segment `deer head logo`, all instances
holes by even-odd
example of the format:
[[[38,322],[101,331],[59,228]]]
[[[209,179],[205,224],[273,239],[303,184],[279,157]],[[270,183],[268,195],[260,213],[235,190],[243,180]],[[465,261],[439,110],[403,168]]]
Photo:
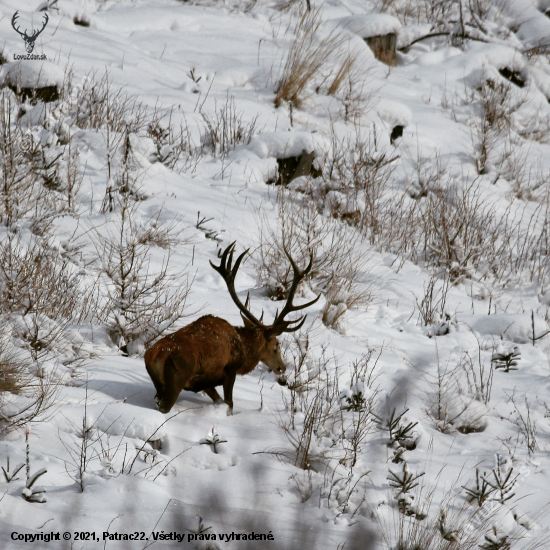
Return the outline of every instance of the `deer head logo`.
[[[26,45],[26,50],[29,54],[33,52],[35,42],[37,38],[45,28],[49,20],[48,14],[44,14],[44,21],[41,30],[34,30],[30,36],[28,35],[26,29],[23,33],[16,25],[17,19],[19,16],[18,11],[16,11],[12,18],[12,26],[17,33],[21,35]]]

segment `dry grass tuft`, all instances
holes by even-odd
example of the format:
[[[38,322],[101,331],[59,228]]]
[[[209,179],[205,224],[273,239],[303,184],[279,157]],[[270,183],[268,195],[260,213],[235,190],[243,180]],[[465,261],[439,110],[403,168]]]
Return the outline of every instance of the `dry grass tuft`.
[[[297,27],[296,36],[291,46],[283,68],[282,75],[277,87],[276,97],[274,101],[276,108],[287,102],[294,107],[299,107],[306,97],[306,90],[308,86],[319,73],[338,47],[343,43],[344,37],[335,31],[333,31],[323,38],[319,37],[322,26],[319,9],[304,12]],[[343,79],[351,67],[342,67],[340,71],[340,78]],[[333,86],[339,86],[336,82]]]

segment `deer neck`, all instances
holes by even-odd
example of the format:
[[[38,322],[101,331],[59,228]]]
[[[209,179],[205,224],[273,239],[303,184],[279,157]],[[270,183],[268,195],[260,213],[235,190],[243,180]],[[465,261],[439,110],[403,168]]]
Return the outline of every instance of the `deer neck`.
[[[241,339],[242,345],[242,367],[239,369],[238,374],[246,374],[252,371],[259,363],[261,351],[266,344],[264,335],[262,329],[243,327],[235,327]]]

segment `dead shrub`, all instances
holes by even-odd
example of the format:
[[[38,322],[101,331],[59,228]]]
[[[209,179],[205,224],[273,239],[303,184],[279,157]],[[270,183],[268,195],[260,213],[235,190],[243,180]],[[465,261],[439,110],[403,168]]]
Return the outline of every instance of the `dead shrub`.
[[[447,189],[445,193],[431,193],[424,199],[419,220],[422,256],[427,263],[437,269],[443,268],[453,282],[458,282],[466,278],[478,278],[492,277],[499,280],[509,267],[509,263],[502,260],[507,257],[512,236],[507,225],[506,215],[495,216],[495,207],[484,198],[476,181],[463,188],[453,186]]]
[[[96,80],[96,73],[92,73],[84,78],[81,85],[76,91],[73,103],[75,111],[75,121],[78,127],[85,129],[97,129],[107,128],[112,132],[118,134],[124,134],[127,129],[131,133],[137,133],[146,127],[148,120],[146,108],[136,96],[129,95],[120,88],[116,89],[110,80],[107,70],[101,79]]]
[[[144,231],[138,220],[135,204],[126,202],[117,213],[113,222],[103,229],[93,228],[92,232],[97,258],[99,281],[100,306],[96,313],[97,319],[106,326],[113,341],[125,355],[140,353],[157,338],[185,316],[184,309],[191,284],[186,273],[174,273],[169,270],[171,252],[170,247],[163,256],[161,267],[155,271],[150,268],[151,256],[161,236],[161,244],[170,244],[175,238],[168,228],[156,228],[156,238]]]
[[[307,89],[320,74],[321,69],[326,65],[335,50],[343,44],[344,38],[337,31],[333,31],[324,37],[320,37],[323,25],[319,10],[304,10],[296,28],[296,36],[289,49],[276,90],[275,104],[277,108],[285,103],[298,108],[307,96]],[[349,68],[341,74],[342,78]]]
[[[467,94],[467,103],[474,106],[474,112],[469,119],[470,129],[470,137],[473,145],[476,168],[479,174],[484,174],[491,165],[491,161],[496,162],[495,155],[503,138],[506,138],[511,130],[517,127],[514,115],[525,102],[526,98],[525,94],[519,94],[515,85],[497,75],[493,77],[483,73],[480,78],[481,83]]]
[[[24,218],[39,210],[41,188],[39,185],[40,179],[34,168],[28,153],[33,147],[33,138],[31,133],[23,128],[18,120],[18,102],[14,93],[7,88],[0,91],[0,222],[7,227],[14,225]]]
[[[24,242],[20,234],[16,235],[8,233],[7,238],[0,245],[0,310],[2,314],[12,316],[13,335],[28,352],[36,364],[51,353],[57,356],[70,356],[74,355],[67,329],[71,324],[81,322],[87,314],[91,301],[83,295],[80,285],[82,275],[69,260],[51,246],[47,240],[37,237],[32,237],[29,242]]]
[[[436,371],[434,375],[426,373],[425,377],[428,384],[426,392],[426,413],[435,423],[436,429],[447,434],[459,432],[464,434],[484,431],[487,424],[486,417],[489,409],[477,398],[487,394],[486,381],[484,371],[481,385],[486,385],[479,388],[482,392],[475,395],[464,389],[464,378],[466,373],[463,368],[466,356],[463,355],[457,363],[451,364],[451,357],[443,366],[440,361],[439,354],[436,348],[437,358]],[[466,374],[469,390],[473,389],[472,383],[472,373],[471,368]],[[475,371],[475,380],[479,381],[479,371]]]
[[[401,233],[412,226],[404,222],[417,205],[408,206],[406,197],[397,195],[391,188],[392,181],[399,157],[388,151],[380,141],[375,125],[366,133],[357,126],[355,132],[341,140],[332,131],[331,140],[331,147],[326,156],[321,177],[296,188],[310,196],[319,210],[356,228],[371,244],[383,249],[390,248],[408,239]],[[396,218],[404,220],[396,223]]]
[[[416,295],[415,300],[416,306],[419,312],[419,324],[422,326],[433,326],[433,333],[429,333],[429,336],[434,335],[443,335],[449,333],[451,316],[447,311],[447,295],[450,289],[450,280],[445,276],[441,282],[436,277],[432,275],[428,283],[424,288],[424,294],[420,301]]]
[[[370,68],[359,67],[357,61],[360,53],[356,50],[346,52],[338,58],[335,69],[328,78],[327,89],[326,94],[332,96],[340,103],[342,116],[346,122],[356,122],[369,112],[372,106],[374,96],[376,92],[372,90],[367,90],[366,82]]]
[[[52,319],[75,321],[83,315],[82,305],[83,299],[79,287],[80,275],[68,260],[62,257],[60,253],[50,246],[47,240],[35,237],[31,238],[29,243],[25,244],[20,234],[8,233],[7,237],[0,245],[0,307],[3,313],[19,313],[24,316],[34,313],[45,315]]]
[[[186,172],[193,173],[204,154],[203,147],[197,147],[193,140],[190,128],[185,117],[178,128],[173,121],[174,109],[169,109],[165,111],[155,109],[147,126],[146,134],[153,140],[156,150],[149,159],[152,162],[160,162],[170,169],[179,173]]]
[[[31,363],[21,352],[14,347],[10,337],[12,326],[6,316],[0,320],[3,335],[0,339],[0,434],[5,434],[34,422],[43,420],[49,409],[55,404],[59,390],[59,385],[53,374],[45,376],[39,371],[32,372]]]
[[[29,371],[29,362],[23,358],[21,352],[15,349],[11,344],[5,332],[0,341],[0,395],[5,392],[9,392],[13,394],[20,394],[23,389],[28,386],[32,378]],[[11,332],[8,324],[4,318],[1,323],[2,329]]]
[[[374,298],[374,287],[365,277],[368,261],[368,255],[363,246],[361,235],[344,224],[320,214],[311,202],[295,200],[281,191],[279,206],[279,216],[276,227],[270,226],[266,218],[259,215],[259,246],[255,253],[258,278],[260,284],[267,289],[268,295],[273,299],[284,299],[292,281],[292,271],[284,260],[286,247],[299,265],[307,263],[313,253],[313,264],[311,272],[304,281],[317,291],[322,291],[327,301],[323,317],[329,326],[336,326],[338,320],[347,309],[368,306]],[[338,315],[333,314],[331,308],[338,310]]]
[[[211,117],[201,109],[200,112],[204,124],[204,128],[201,137],[202,146],[209,148],[213,156],[218,156],[225,157],[237,144],[249,144],[256,130],[257,119],[257,115],[248,123],[243,122],[243,112],[237,111],[234,97],[228,97],[223,105],[219,110],[215,104],[215,115]]]

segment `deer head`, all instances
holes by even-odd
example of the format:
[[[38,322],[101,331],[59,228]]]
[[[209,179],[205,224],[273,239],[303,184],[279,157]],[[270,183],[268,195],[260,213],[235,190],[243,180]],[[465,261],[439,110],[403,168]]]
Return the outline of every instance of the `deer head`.
[[[245,327],[257,330],[262,336],[264,341],[259,349],[259,359],[277,374],[282,374],[287,369],[280,353],[280,345],[277,337],[286,332],[295,332],[302,327],[306,319],[306,314],[294,320],[286,320],[285,317],[291,313],[305,309],[318,301],[321,295],[313,300],[297,306],[292,303],[299,284],[310,272],[313,264],[313,254],[311,254],[309,263],[305,269],[300,270],[285,247],[284,251],[291,264],[293,271],[293,280],[285,304],[280,313],[277,311],[273,322],[270,326],[263,323],[263,315],[258,319],[252,314],[249,307],[250,299],[248,294],[244,305],[238,297],[234,285],[235,277],[242,261],[249,249],[240,254],[233,265],[233,257],[235,246],[235,241],[222,252],[219,252],[220,264],[218,267],[211,262],[211,266],[221,275],[227,286],[231,298],[240,311]]]
[[[33,31],[32,35],[28,35],[26,29],[23,33],[16,25],[17,19],[19,16],[17,10],[11,19],[12,26],[17,33],[21,35],[26,45],[26,50],[28,53],[32,53],[34,48],[35,42],[37,38],[45,28],[49,20],[48,14],[44,14],[44,20],[42,28],[38,30]]]

